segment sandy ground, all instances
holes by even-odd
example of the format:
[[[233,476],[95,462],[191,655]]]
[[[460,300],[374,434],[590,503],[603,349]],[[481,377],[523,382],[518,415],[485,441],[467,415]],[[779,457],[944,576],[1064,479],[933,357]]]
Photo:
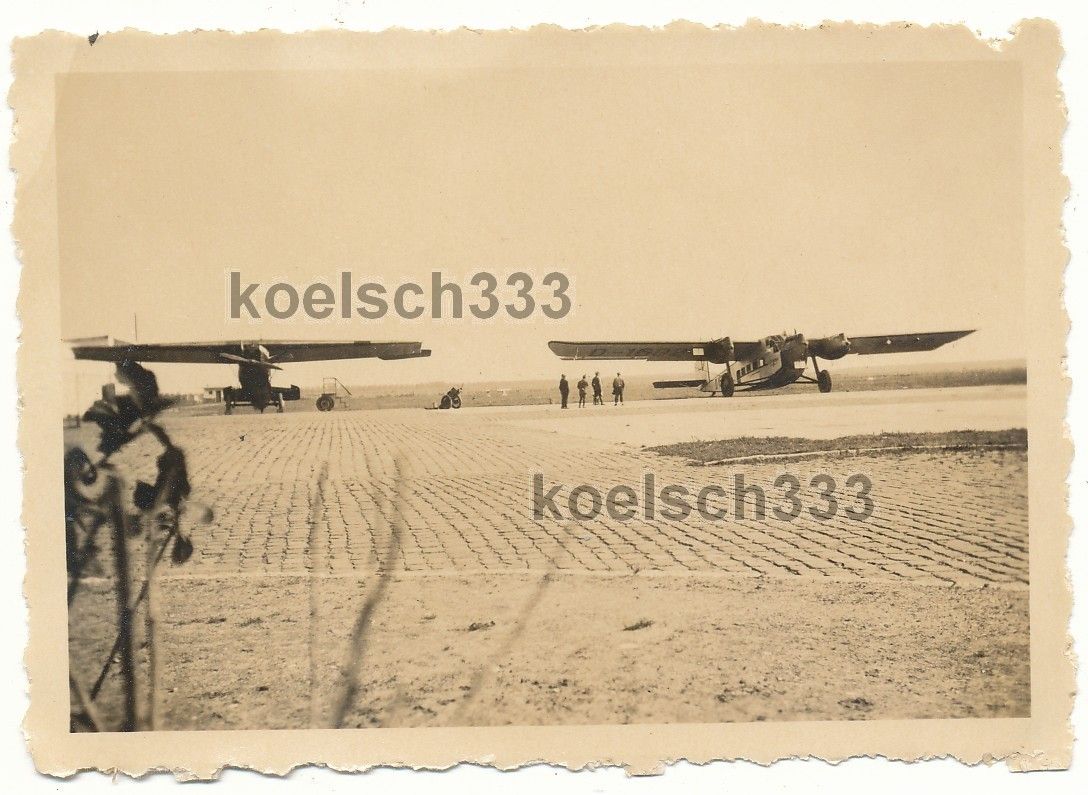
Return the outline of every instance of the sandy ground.
[[[549,408],[504,409],[518,417],[514,421],[532,428],[642,446],[749,436],[790,436],[804,438],[832,438],[862,433],[903,432],[940,432],[966,429],[995,430],[1026,426],[1026,385],[1008,385],[935,389],[905,389],[892,392],[862,392],[819,394],[809,391],[733,399],[705,397],[630,402],[616,408],[610,401],[603,407],[573,408],[573,417],[559,417]],[[591,413],[607,411],[620,416],[603,423]],[[479,412],[496,412],[502,409],[473,409]]]
[[[817,582],[703,575],[687,577],[557,575],[547,580],[537,576],[400,577],[394,581],[368,635],[360,661],[360,690],[344,726],[674,722],[1028,716],[1027,594],[1025,590],[947,588],[878,582]],[[177,580],[165,584],[160,599],[170,606],[161,631],[163,668],[158,706],[164,725],[175,728],[291,728],[330,724],[339,694],[352,623],[373,582],[348,577],[309,581],[292,577],[273,581],[223,578],[194,583]],[[86,616],[72,636],[80,657],[101,659],[105,650],[90,630],[104,626]],[[311,622],[311,588],[319,603]],[[116,691],[101,697],[116,708]]]
[[[189,563],[162,568],[156,589],[159,725],[169,729],[329,726],[342,691],[345,666],[357,663],[359,688],[343,724],[391,726],[1018,716],[1029,715],[1026,450],[890,454],[789,464],[799,475],[824,472],[840,480],[859,470],[871,477],[877,509],[869,521],[742,519],[539,521],[530,516],[529,477],[535,470],[562,484],[637,485],[644,472],[695,488],[733,474],[655,455],[614,439],[643,419],[680,433],[703,433],[722,401],[703,400],[600,409],[593,436],[582,432],[585,419],[553,408],[410,412],[401,410],[194,418],[169,423],[189,455],[195,496],[215,506],[215,522],[192,530],[197,551]],[[916,429],[928,406],[931,425],[1013,427],[1024,410],[1014,387],[920,396],[905,392],[806,396],[853,419],[832,434]],[[81,682],[93,681],[113,639],[110,581],[90,581],[70,610],[71,664]],[[808,408],[773,399],[744,415],[784,436]],[[383,567],[391,571],[354,653],[351,633],[366,597],[381,589]],[[782,463],[739,467],[749,483],[770,487]],[[118,681],[111,674],[98,701],[108,718],[119,714]],[[146,469],[154,449],[126,452],[131,471]]]

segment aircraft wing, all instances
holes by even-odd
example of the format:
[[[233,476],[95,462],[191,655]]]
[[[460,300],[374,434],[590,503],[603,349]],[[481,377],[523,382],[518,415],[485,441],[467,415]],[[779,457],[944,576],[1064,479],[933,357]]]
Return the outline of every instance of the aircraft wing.
[[[381,342],[359,341],[350,342],[324,341],[311,342],[301,341],[268,341],[262,343],[274,360],[284,362],[297,362],[368,358],[378,358],[384,360],[393,360],[426,357],[430,356],[431,351],[422,349],[420,342]]]
[[[80,341],[74,342],[72,348],[76,359],[116,362],[127,360],[143,362],[220,364],[238,361],[243,345],[263,345],[273,361],[296,362],[364,358],[379,358],[385,360],[425,357],[430,355],[430,350],[422,350],[420,342],[256,341],[247,343],[237,342],[216,342],[139,344],[110,339],[100,345],[97,339],[93,345]]]
[[[727,339],[718,341],[665,342],[610,342],[600,341],[580,342],[552,341],[548,343],[551,350],[562,359],[573,360],[613,360],[630,359],[652,361],[708,361],[719,363],[738,358],[744,358],[758,348],[759,344],[752,342],[731,342]]]
[[[972,333],[975,330],[959,330],[961,331],[931,332],[912,334],[897,334],[881,336],[871,336],[849,337],[851,353],[862,355],[907,352],[929,351],[960,339]]]
[[[102,344],[86,344],[79,342],[73,343],[72,350],[76,359],[112,362],[127,360],[141,362],[187,363],[224,363],[221,354],[237,354],[240,348],[238,343],[192,343],[138,344],[117,340],[110,340]]]
[[[575,342],[551,341],[548,346],[557,355],[564,359],[586,359],[609,360],[636,359],[652,361],[692,361],[704,359],[705,342]]]

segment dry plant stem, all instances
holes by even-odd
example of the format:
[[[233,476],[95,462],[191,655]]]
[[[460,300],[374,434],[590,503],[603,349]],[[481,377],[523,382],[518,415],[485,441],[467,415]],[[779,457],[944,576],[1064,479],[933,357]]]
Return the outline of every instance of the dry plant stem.
[[[77,567],[70,573],[67,594],[67,604],[71,605],[81,585],[83,570],[89,560],[101,524],[97,524],[88,534],[79,552]]]
[[[318,640],[320,602],[319,585],[319,562],[323,563],[323,557],[318,561],[320,550],[316,540],[316,529],[320,521],[324,505],[324,489],[327,478],[327,463],[322,465],[315,482],[310,508],[307,546],[309,557],[308,595],[309,603],[309,632],[308,643],[310,728],[317,728],[321,726],[321,707],[319,699],[316,649]]]
[[[131,587],[126,534],[126,522],[121,500],[119,481],[111,475],[106,497],[109,508],[109,520],[111,528],[116,579],[116,597],[119,635],[118,640],[124,704],[124,715],[120,731],[134,731],[137,727],[138,709],[135,676],[132,623]]]
[[[122,634],[119,632],[101,671],[90,692],[91,700],[97,699],[98,694],[112,666],[120,651],[123,640]],[[133,605],[133,611],[137,610],[149,592],[150,583],[148,579],[144,584]],[[167,538],[159,547],[155,559],[155,565],[160,562],[171,539]]]
[[[104,725],[96,706],[83,686],[69,673],[70,692],[74,695],[85,718],[89,721],[92,729],[96,732],[100,732],[104,730]]]
[[[162,550],[166,548],[164,543],[157,556],[149,538],[145,545],[146,577],[140,596],[146,593],[145,622],[145,630],[148,655],[148,692],[144,719],[142,729],[154,732],[157,728],[158,661],[156,630],[156,607],[154,598],[156,566]],[[150,535],[150,527],[146,532]]]
[[[354,705],[359,689],[358,680],[372,616],[384,596],[392,578],[395,559],[400,550],[401,534],[401,507],[404,502],[404,491],[406,484],[401,474],[399,459],[394,462],[395,494],[390,506],[393,518],[388,520],[389,536],[384,555],[377,563],[378,581],[364,602],[354,624],[342,678],[342,690],[333,714],[331,724],[334,729],[343,727],[347,714]]]
[[[469,689],[454,716],[454,723],[459,724],[465,721],[480,693],[490,673],[501,659],[509,655],[517,641],[525,631],[531,614],[539,603],[553,578],[553,573],[549,571],[543,575],[533,592],[522,607],[512,629],[498,650],[481,666],[476,669],[470,681]]]

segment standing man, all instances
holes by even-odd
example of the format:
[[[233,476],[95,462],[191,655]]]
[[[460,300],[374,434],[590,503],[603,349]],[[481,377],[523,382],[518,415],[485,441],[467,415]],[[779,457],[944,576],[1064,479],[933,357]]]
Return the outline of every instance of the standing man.
[[[579,408],[584,407],[585,403],[587,387],[589,386],[589,382],[586,380],[586,376],[584,373],[583,375],[577,384],[579,395]]]
[[[602,383],[598,371],[592,380],[593,398],[594,405],[603,405]]]
[[[564,374],[562,374],[559,385],[559,389],[561,397],[561,408],[564,409],[568,408],[569,384]]]
[[[623,392],[625,385],[625,383],[618,371],[613,383],[614,405],[619,405],[623,403]]]

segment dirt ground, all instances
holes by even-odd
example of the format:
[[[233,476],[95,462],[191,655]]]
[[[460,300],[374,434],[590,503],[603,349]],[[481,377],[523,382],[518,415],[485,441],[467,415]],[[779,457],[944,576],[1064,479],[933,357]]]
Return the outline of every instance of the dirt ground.
[[[398,410],[195,418],[171,421],[170,430],[189,456],[194,498],[213,506],[213,522],[191,528],[195,553],[185,565],[164,564],[157,579],[156,725],[170,729],[291,728],[332,725],[343,696],[345,671],[356,665],[359,685],[341,722],[348,726],[641,723],[1020,716],[1029,715],[1027,450],[1020,449],[901,452],[703,468],[607,439],[638,418],[639,409],[599,414],[600,434],[587,436],[561,415],[529,428],[520,411],[404,412]],[[531,473],[543,473],[551,484],[639,485],[645,473],[694,490],[742,474],[774,499],[773,481],[785,468],[803,479],[820,472],[843,484],[852,472],[870,477],[875,510],[868,520],[799,518],[791,523],[754,517],[617,520],[604,514],[582,523],[531,517]],[[94,682],[115,638],[115,607],[106,565],[84,584],[69,612],[70,670],[86,688]],[[122,704],[115,664],[96,701],[106,724],[116,725]],[[136,445],[117,463],[134,474],[146,470],[156,451]],[[707,411],[686,409],[671,420],[676,428]],[[377,594],[368,623],[355,626],[369,595]],[[142,541],[133,540],[132,558],[139,571]],[[883,413],[895,416],[893,394]],[[150,669],[142,649],[141,676]],[[402,528],[394,548],[392,524]]]
[[[413,726],[707,722],[826,719],[872,719],[1025,716],[1029,714],[1027,590],[702,575],[688,577],[571,575],[550,576],[398,577],[372,619],[360,660],[360,689],[344,726]],[[330,725],[338,697],[354,619],[372,583],[353,578],[302,579],[288,576],[274,581],[230,578],[196,582],[182,579],[164,582],[159,711],[162,727],[213,729],[282,728]],[[81,610],[72,618],[72,642],[88,662],[103,658],[108,600],[94,600],[101,610]],[[115,712],[119,703],[114,680],[101,699]]]

